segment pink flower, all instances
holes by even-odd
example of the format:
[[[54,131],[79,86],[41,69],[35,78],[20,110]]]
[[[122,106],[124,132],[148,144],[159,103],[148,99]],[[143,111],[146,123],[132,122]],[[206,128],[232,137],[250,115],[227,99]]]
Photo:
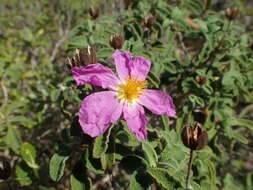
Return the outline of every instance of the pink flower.
[[[88,96],[82,101],[79,112],[79,122],[82,128],[83,132],[93,137],[99,136],[106,131],[111,124],[118,121],[123,112],[123,117],[126,121],[131,131],[135,133],[138,139],[147,140],[147,134],[146,128],[147,120],[143,106],[145,107],[155,114],[162,114],[168,116],[175,117],[175,107],[172,98],[164,92],[156,90],[146,89],[147,85],[145,80],[150,69],[151,62],[143,57],[139,56],[132,59],[130,53],[116,50],[113,56],[117,71],[118,77],[108,68],[98,63],[89,65],[84,67],[73,67],[71,71],[77,85],[90,84],[99,86],[105,89],[109,89],[109,91],[96,92]]]

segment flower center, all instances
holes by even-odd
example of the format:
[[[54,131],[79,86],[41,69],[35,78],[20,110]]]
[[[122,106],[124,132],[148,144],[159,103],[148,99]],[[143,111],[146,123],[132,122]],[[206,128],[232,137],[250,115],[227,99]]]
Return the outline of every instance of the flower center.
[[[137,79],[139,78],[135,77],[128,76],[125,82],[126,83],[119,84],[117,90],[118,88],[118,98],[121,100],[126,101],[129,103],[133,103],[133,101],[139,98],[139,96],[143,94],[143,89],[147,87],[146,85],[146,81],[144,80],[139,80]]]

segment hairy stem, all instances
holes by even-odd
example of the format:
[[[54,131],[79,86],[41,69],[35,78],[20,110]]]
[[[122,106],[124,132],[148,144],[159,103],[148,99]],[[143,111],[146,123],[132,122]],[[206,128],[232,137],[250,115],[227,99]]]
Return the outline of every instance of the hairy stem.
[[[188,164],[188,167],[186,181],[186,187],[185,185],[186,189],[187,190],[189,189],[189,185],[190,173],[192,166],[193,154],[193,150],[190,151],[190,156]]]

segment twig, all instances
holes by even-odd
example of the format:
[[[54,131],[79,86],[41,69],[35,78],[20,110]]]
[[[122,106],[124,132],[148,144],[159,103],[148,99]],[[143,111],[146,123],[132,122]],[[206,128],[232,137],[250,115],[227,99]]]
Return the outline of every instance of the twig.
[[[12,188],[9,182],[7,180],[7,185],[9,190],[12,190]]]
[[[177,31],[176,35],[178,38],[179,43],[184,53],[188,60],[188,61],[192,59],[189,55],[189,54],[185,45],[183,41],[183,36],[181,32],[179,31]]]
[[[7,159],[7,160],[11,160],[13,158],[11,156],[7,155],[2,152],[0,152],[0,157],[3,157]]]
[[[67,22],[66,27],[64,30],[62,24],[61,19],[59,19],[59,35],[62,36],[56,43],[52,52],[52,54],[50,60],[52,63],[55,60],[60,48],[60,47],[65,40],[67,40],[69,31],[71,26],[71,18],[72,16],[70,12],[68,12],[67,17]]]
[[[55,59],[57,54],[58,54],[60,46],[61,46],[63,42],[67,39],[67,35],[65,35],[59,40],[58,40],[54,47],[53,52],[52,50],[52,54],[50,60],[52,63]]]
[[[0,85],[2,89],[4,98],[4,100],[2,104],[2,107],[7,104],[8,100],[8,93],[7,89],[3,83],[3,82],[0,78]]]

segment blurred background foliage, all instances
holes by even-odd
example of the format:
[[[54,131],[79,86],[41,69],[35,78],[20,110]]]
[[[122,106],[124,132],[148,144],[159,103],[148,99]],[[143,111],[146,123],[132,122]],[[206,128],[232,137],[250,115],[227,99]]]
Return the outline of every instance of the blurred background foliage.
[[[217,189],[228,190],[253,190],[253,113],[253,59],[252,26],[253,3],[249,0],[149,0],[142,1],[130,0],[98,0],[94,1],[76,0],[1,0],[0,13],[0,147],[1,175],[0,189],[48,190],[65,189],[81,190],[92,189],[128,189],[132,190],[153,189],[184,189],[189,152],[180,139],[180,133],[184,124],[200,122],[209,134],[208,146],[195,154],[193,165],[192,189],[213,190]],[[87,85],[76,87],[67,66],[66,57],[74,56],[74,49],[95,45],[99,62],[113,68],[111,56],[114,50],[109,43],[109,39],[112,34],[122,34],[125,39],[123,50],[131,51],[135,55],[141,55],[152,60],[152,70],[148,77],[149,87],[166,91],[173,97],[177,108],[177,119],[156,116],[149,114],[148,141],[144,142],[137,141],[134,135],[130,133],[125,123],[121,121],[114,125],[103,135],[93,139],[83,134],[78,123],[77,114],[81,100],[92,91],[101,90]],[[239,15],[229,15],[227,8],[239,8]],[[99,7],[98,15],[90,15],[89,7]]]

